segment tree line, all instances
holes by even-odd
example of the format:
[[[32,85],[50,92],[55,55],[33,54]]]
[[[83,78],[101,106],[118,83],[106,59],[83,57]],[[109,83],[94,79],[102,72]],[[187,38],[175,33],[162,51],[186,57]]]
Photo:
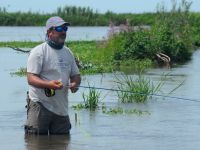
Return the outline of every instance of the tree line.
[[[111,11],[107,11],[106,13],[100,13],[88,7],[87,7],[66,6],[62,7],[58,7],[56,11],[52,13],[42,13],[27,11],[29,12],[23,12],[19,11],[15,12],[9,12],[5,9],[7,8],[1,8],[0,6],[0,26],[43,26],[48,18],[51,16],[53,16],[57,15],[63,18],[67,21],[71,23],[72,26],[108,26],[111,22],[116,25],[124,24],[128,21],[131,25],[149,25],[153,24],[156,13],[155,13],[133,14],[129,13],[118,14]]]

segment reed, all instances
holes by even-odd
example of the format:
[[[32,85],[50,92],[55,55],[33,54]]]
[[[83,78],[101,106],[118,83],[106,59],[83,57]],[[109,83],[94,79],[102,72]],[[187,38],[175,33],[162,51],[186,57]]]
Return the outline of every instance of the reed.
[[[100,103],[100,92],[95,89],[91,87],[90,89],[89,87],[89,92],[88,94],[82,93],[82,96],[84,100],[84,106],[86,109],[95,110],[98,106],[99,101]]]
[[[117,90],[117,95],[120,102],[125,103],[130,103],[134,102],[139,103],[143,103],[147,101],[151,96],[159,91],[163,85],[165,80],[164,79],[162,76],[161,80],[156,85],[149,79],[144,77],[144,75],[139,74],[137,78],[136,76],[135,79],[133,76],[123,75],[120,77],[119,77],[115,75],[115,80],[114,82],[116,83],[118,91]]]

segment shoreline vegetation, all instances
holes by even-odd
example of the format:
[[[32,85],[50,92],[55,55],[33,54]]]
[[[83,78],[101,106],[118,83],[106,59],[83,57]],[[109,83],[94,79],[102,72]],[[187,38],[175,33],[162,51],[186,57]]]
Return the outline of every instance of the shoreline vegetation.
[[[94,10],[89,7],[82,7],[70,6],[66,5],[62,7],[58,7],[56,11],[51,13],[44,13],[28,11],[29,12],[23,12],[19,11],[15,12],[10,12],[4,7],[0,7],[0,26],[44,26],[44,25],[49,17],[57,15],[68,21],[73,26],[107,26],[111,23],[112,23],[117,26],[121,25],[122,24],[127,24],[127,20],[131,26],[139,26],[144,25],[151,26],[156,23],[156,18],[159,17],[161,12],[166,14],[164,15],[169,16],[173,13],[179,13],[180,9],[182,9],[187,5],[191,6],[192,4],[193,3],[187,0],[183,0],[179,5],[175,0],[173,0],[171,10],[167,10],[164,5],[160,4],[157,5],[157,12],[137,13],[115,13],[111,11],[108,10],[108,11],[104,13],[100,13],[96,10]],[[187,12],[190,17],[192,24],[199,24],[200,12],[190,12],[188,8],[188,12]],[[180,12],[183,13],[185,12]]]
[[[178,5],[175,0],[172,4],[171,11],[166,11],[165,7],[161,6],[158,8],[156,13],[132,14],[116,14],[112,12],[108,12],[104,14],[100,14],[89,8],[71,7],[66,6],[58,8],[56,12],[52,14],[43,14],[28,12],[27,13],[17,12],[13,13],[7,12],[5,8],[0,8],[0,25],[11,25],[16,26],[23,25],[30,26],[44,25],[47,18],[53,15],[58,15],[69,21],[74,26],[78,25],[87,26],[96,26],[109,25],[110,28],[107,40],[99,41],[70,41],[65,44],[73,51],[83,74],[111,72],[117,70],[119,70],[125,67],[129,67],[136,72],[141,72],[155,65],[169,67],[174,64],[181,64],[190,60],[192,54],[195,49],[200,46],[200,13],[194,13],[189,11],[190,7],[192,3],[185,0],[181,0],[183,1]],[[31,48],[43,42],[33,42],[29,41],[25,42],[18,42],[14,41],[12,42],[0,42],[0,47]],[[151,28],[142,28],[147,25]],[[138,25],[137,29],[133,28]],[[116,26],[118,27],[116,31]]]
[[[111,12],[104,14],[95,13],[90,9],[71,7],[58,8],[57,13],[55,14],[33,14],[30,12],[26,19],[39,19],[33,24],[30,22],[30,25],[41,25],[39,21],[45,21],[49,16],[58,15],[69,21],[74,25],[104,25],[109,24],[109,28],[108,37],[101,41],[67,41],[65,44],[73,51],[78,67],[80,68],[81,74],[91,74],[104,73],[120,71],[125,72],[130,69],[132,74],[133,73],[137,74],[138,78],[133,78],[123,73],[121,79],[116,74],[114,83],[116,84],[118,89],[117,96],[121,103],[144,103],[151,98],[151,95],[160,92],[161,88],[164,84],[167,75],[161,78],[160,82],[156,85],[149,79],[144,76],[144,73],[148,68],[160,66],[170,68],[172,65],[184,63],[190,60],[192,54],[196,47],[200,46],[200,35],[198,34],[200,30],[200,16],[199,21],[196,14],[190,12],[189,9],[192,3],[183,0],[179,6],[174,0],[173,6],[170,12],[166,12],[164,6],[159,8],[157,13],[153,14],[115,14]],[[79,109],[83,108],[92,110],[98,108],[98,104],[100,101],[100,93],[95,89],[91,87],[88,95],[83,93],[84,103],[77,104],[74,108]],[[14,41],[12,42],[0,42],[0,47],[9,47],[15,50],[27,52],[30,49],[43,42],[30,42],[32,41],[18,42]],[[7,13],[6,10],[0,10],[0,24],[5,25],[1,23],[1,16],[7,14],[7,18],[11,17],[11,20],[6,23],[14,25],[18,25],[11,21],[15,22],[17,17],[15,13]],[[105,105],[102,105],[102,112],[107,113],[122,114],[127,112],[120,107],[108,110]],[[10,74],[13,75],[22,76],[26,75],[26,68],[21,67],[15,72]],[[133,109],[128,113],[141,114],[144,112]],[[23,13],[18,12],[18,16],[28,15]],[[141,17],[137,23],[136,15]],[[181,86],[181,82],[172,92]],[[29,24],[21,24],[19,19],[19,25],[25,25]],[[65,18],[65,16],[71,17],[73,18]],[[23,20],[22,22],[28,22],[27,20]],[[129,15],[134,18],[128,18]],[[145,28],[147,24],[148,28]],[[84,24],[79,24],[81,22]]]

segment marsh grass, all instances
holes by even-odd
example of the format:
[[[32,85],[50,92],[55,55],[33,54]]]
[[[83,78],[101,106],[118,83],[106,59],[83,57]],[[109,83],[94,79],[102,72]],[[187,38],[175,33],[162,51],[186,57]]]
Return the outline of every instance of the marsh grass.
[[[90,86],[88,86],[92,88],[89,88],[89,92],[88,94],[82,93],[82,96],[84,100],[84,104],[85,108],[92,110],[95,110],[98,106],[98,104],[100,100],[100,92]]]
[[[161,80],[155,85],[149,78],[145,78],[144,75],[139,74],[137,78],[136,76],[135,79],[133,76],[123,75],[119,77],[116,74],[114,82],[116,83],[118,91],[117,92],[116,90],[119,101],[123,103],[130,103],[134,102],[139,103],[143,103],[147,101],[148,99],[152,97],[152,95],[158,92],[164,84],[165,78],[167,76],[161,77]]]
[[[97,109],[99,105],[100,99],[100,92],[90,86],[89,87],[89,92],[87,94],[83,92],[82,95],[84,102],[82,103],[76,104],[78,105],[73,105],[72,108],[74,108],[76,110],[84,109],[88,109],[93,111]]]
[[[100,99],[100,97],[101,93],[99,91],[92,87],[88,84],[89,89],[89,93],[88,91],[87,94],[84,92],[83,91],[82,96],[84,101],[83,102],[76,105],[73,105],[72,108],[76,109],[74,110],[86,109],[93,110],[93,111],[97,109],[99,105]]]

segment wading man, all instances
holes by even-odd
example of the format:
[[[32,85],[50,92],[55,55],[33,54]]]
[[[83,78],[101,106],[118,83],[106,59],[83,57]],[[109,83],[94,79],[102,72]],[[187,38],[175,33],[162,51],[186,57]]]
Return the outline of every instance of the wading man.
[[[46,29],[47,33],[46,41],[32,49],[28,59],[27,66],[27,78],[29,86],[27,110],[27,119],[25,127],[25,133],[30,134],[69,134],[71,127],[70,120],[68,114],[68,90],[69,88],[73,94],[79,89],[77,88],[80,84],[81,80],[80,74],[73,55],[69,48],[65,47],[64,44],[66,37],[66,33],[70,24],[59,17],[55,16],[48,19],[46,23]]]

